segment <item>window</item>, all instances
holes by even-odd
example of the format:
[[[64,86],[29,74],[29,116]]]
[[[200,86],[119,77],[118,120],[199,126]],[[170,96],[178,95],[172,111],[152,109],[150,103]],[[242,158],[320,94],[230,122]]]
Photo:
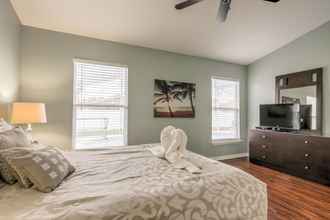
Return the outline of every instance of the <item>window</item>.
[[[73,111],[73,144],[75,149],[83,149],[100,148],[110,146],[118,146],[127,144],[127,115],[128,103],[127,99],[128,93],[128,67],[83,60],[74,60],[74,88]]]
[[[240,120],[239,95],[240,91],[239,86],[239,80],[233,80],[216,78],[212,78],[212,142],[220,142],[225,141],[236,140],[240,139]]]

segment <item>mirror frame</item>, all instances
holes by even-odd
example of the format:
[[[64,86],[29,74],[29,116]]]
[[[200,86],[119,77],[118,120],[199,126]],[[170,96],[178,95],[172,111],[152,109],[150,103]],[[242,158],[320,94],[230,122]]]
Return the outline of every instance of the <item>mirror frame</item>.
[[[323,110],[323,68],[314,69],[293,73],[276,76],[275,81],[275,96],[276,104],[281,103],[280,98],[280,94],[281,90],[286,89],[297,88],[316,85],[317,104],[316,109],[317,107],[317,126],[316,130],[311,130],[310,133],[322,135],[322,131],[323,127],[322,123],[323,115],[322,108]]]

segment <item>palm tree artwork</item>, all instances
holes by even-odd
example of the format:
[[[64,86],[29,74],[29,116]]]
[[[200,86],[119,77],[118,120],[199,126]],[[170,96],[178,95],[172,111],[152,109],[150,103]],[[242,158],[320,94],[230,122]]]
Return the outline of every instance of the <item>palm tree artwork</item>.
[[[154,89],[154,99],[153,103],[154,111],[154,117],[176,117],[193,118],[195,115],[195,108],[194,104],[195,104],[196,85],[192,83],[179,82],[173,81],[160,80],[156,79]]]

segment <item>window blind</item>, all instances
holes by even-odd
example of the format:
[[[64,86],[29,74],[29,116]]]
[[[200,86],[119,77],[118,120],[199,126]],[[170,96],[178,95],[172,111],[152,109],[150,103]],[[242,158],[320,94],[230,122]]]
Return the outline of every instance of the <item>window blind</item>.
[[[97,148],[111,146],[127,145],[127,134],[128,84],[128,67],[118,66],[90,61],[74,60],[74,88],[73,111],[73,144],[75,149]]]
[[[239,81],[235,80],[231,80],[215,78],[212,78],[212,141],[218,141],[236,139],[240,139],[240,115],[239,96],[240,92],[239,85]]]

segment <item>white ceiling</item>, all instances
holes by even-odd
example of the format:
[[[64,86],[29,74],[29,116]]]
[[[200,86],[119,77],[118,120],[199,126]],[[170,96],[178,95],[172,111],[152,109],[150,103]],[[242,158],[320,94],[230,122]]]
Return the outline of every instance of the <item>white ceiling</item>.
[[[182,11],[175,10],[174,5],[180,0],[11,0],[14,7],[21,21],[25,25],[112,41],[192,55],[242,64],[248,64],[264,56],[330,20],[330,0],[282,0],[277,4],[267,3],[261,0],[232,0],[232,9],[226,23],[221,23],[216,20],[216,16],[220,0],[206,0]]]

